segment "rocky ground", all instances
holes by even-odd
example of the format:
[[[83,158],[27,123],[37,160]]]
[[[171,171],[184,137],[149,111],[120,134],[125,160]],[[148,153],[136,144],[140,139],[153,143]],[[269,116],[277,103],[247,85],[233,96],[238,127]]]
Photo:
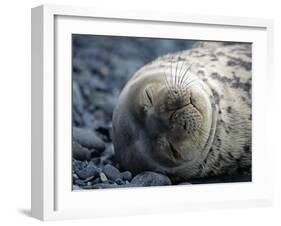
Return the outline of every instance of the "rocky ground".
[[[118,164],[114,160],[114,148],[112,144],[112,113],[116,102],[120,92],[127,81],[134,73],[140,67],[161,55],[191,48],[194,43],[193,41],[175,40],[162,40],[138,38],[112,37],[81,35],[73,35],[72,43],[73,79],[73,107],[72,111],[73,127],[73,142],[72,146],[73,156],[73,190],[86,189],[113,188],[118,187],[153,186],[169,185],[173,184],[167,176],[154,172],[143,172],[137,175],[132,175],[131,171],[120,171]],[[230,180],[217,177],[190,181],[185,183],[190,184],[220,182]]]

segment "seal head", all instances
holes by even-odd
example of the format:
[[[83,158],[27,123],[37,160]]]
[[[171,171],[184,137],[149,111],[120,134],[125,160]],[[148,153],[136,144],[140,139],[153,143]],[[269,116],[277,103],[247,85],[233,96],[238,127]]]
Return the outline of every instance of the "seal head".
[[[120,94],[118,102],[113,114],[113,140],[117,159],[123,168],[129,169],[135,173],[146,170],[150,170],[168,174],[175,180],[187,179],[195,175],[201,162],[206,156],[213,140],[216,123],[216,117],[217,113],[211,92],[209,89],[191,69],[191,63],[184,61],[175,61],[171,59],[170,64],[161,66],[154,70],[139,71],[130,79]]]

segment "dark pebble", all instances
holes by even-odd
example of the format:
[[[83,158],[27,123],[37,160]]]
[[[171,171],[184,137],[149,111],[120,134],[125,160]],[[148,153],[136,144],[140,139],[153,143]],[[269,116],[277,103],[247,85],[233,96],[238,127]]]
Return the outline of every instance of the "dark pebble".
[[[87,184],[85,182],[79,179],[75,180],[75,184],[77,185],[84,186]]]
[[[93,180],[92,183],[92,184],[96,184],[101,183],[101,179],[99,178],[97,178]]]
[[[139,187],[139,185],[133,184],[124,184],[120,185],[116,184],[100,183],[98,184],[96,184],[92,186],[93,189],[97,189],[110,188],[122,188],[135,187]]]
[[[83,98],[81,94],[80,89],[76,81],[73,81],[73,105],[75,109],[80,113],[78,114],[82,114],[83,112],[83,104],[84,106]]]
[[[92,176],[87,178],[83,181],[85,182],[89,182],[93,180],[94,178],[94,176]]]
[[[82,187],[84,188],[82,189],[93,189],[93,185],[86,185]]]
[[[121,174],[119,170],[115,167],[109,164],[108,164],[104,166],[103,171],[104,173],[107,177],[108,178],[115,181],[117,178],[121,178]]]
[[[73,158],[79,160],[83,161],[84,160],[90,160],[91,156],[91,152],[87,149],[83,147],[78,143],[74,141],[72,143],[72,150]]]
[[[116,184],[121,185],[125,184],[125,183],[121,178],[117,178],[115,181]]]
[[[119,186],[116,184],[102,183],[97,183],[99,184],[95,184],[91,187],[94,189],[111,188],[116,188]]]
[[[88,129],[79,128],[77,127],[73,127],[73,139],[81,145],[90,149],[103,150],[105,149],[105,145],[103,141],[92,131]]]
[[[75,190],[81,190],[81,188],[77,185],[73,185],[72,189]]]
[[[81,169],[87,167],[88,163],[88,161],[81,161],[73,159],[73,168],[76,169]]]
[[[182,182],[177,185],[193,185],[191,183],[187,182]]]
[[[132,173],[130,171],[126,171],[121,173],[121,177],[122,179],[127,181],[131,181],[132,177]]]
[[[80,177],[78,178],[85,179],[86,179],[90,177],[94,177],[98,175],[98,171],[96,166],[92,165],[88,165],[88,166],[82,169],[75,169],[75,173]]]
[[[132,179],[131,184],[133,184],[141,186],[155,186],[170,185],[172,184],[170,179],[166,176],[165,175],[153,172],[147,171],[148,172],[143,172],[137,175]]]

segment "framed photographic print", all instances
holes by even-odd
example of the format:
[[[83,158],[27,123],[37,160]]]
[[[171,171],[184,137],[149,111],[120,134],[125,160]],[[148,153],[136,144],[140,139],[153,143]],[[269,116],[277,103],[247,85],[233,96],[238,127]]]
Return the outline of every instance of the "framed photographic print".
[[[270,205],[272,201],[272,151],[268,148],[266,124],[266,105],[270,105],[269,97],[272,78],[272,21],[261,19],[150,13],[144,12],[123,12],[60,6],[45,5],[32,9],[32,216],[44,220],[179,211],[199,209]]]

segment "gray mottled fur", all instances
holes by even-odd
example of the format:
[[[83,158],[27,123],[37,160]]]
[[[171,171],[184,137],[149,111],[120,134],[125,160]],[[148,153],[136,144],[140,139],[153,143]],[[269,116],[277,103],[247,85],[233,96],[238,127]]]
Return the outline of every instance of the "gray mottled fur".
[[[132,78],[136,78],[146,72],[152,70],[159,68],[167,67],[172,61],[189,62],[191,66],[189,70],[207,85],[211,91],[211,97],[214,101],[218,111],[217,122],[214,138],[206,156],[197,164],[193,168],[187,169],[193,173],[187,173],[187,178],[194,178],[224,174],[235,174],[246,170],[250,175],[251,167],[251,107],[252,103],[251,96],[251,87],[252,83],[251,70],[251,44],[212,45],[201,43],[194,49],[164,56],[159,58],[138,70]],[[135,160],[124,151],[122,157],[118,159],[120,162],[133,161],[132,165],[136,165],[141,162],[142,167],[135,167],[137,171],[145,169],[151,169],[149,162],[149,157],[145,156],[144,157],[137,153]],[[126,127],[126,121],[132,123],[131,119],[127,118],[123,123],[124,128],[126,139],[121,141],[116,141],[116,134],[115,139],[116,148],[123,148],[119,145],[124,143],[127,139],[129,147],[133,138],[134,128],[130,132]],[[177,177],[171,170],[170,175]],[[169,171],[163,170],[164,172],[169,174]],[[124,116],[125,118],[130,116]],[[162,172],[160,165],[160,171]]]

